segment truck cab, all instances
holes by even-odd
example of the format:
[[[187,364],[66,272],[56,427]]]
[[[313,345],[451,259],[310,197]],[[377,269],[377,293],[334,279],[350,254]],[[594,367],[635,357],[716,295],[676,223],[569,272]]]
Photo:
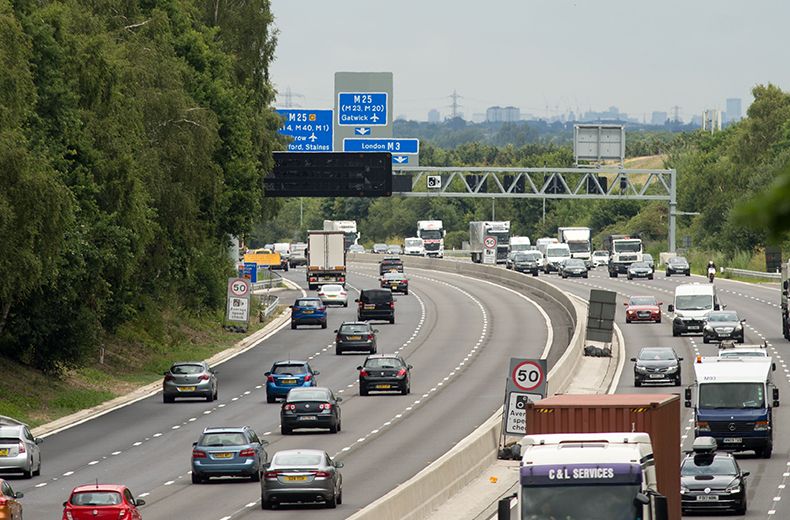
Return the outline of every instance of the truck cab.
[[[417,222],[417,236],[423,240],[424,245],[425,255],[429,257],[443,258],[444,254],[444,239],[446,232],[443,228],[443,222],[440,220],[426,220]]]
[[[641,239],[637,238],[624,237],[622,238],[612,238],[610,248],[609,246],[610,255],[608,267],[610,277],[616,278],[620,274],[626,274],[630,265],[635,262],[642,262],[643,248]]]
[[[675,290],[674,302],[667,307],[668,312],[673,313],[672,331],[674,336],[679,336],[684,333],[691,333],[702,334],[708,314],[712,311],[722,309],[715,286],[711,284],[690,283],[677,286]]]
[[[659,495],[651,439],[647,433],[580,433],[572,434],[528,435],[521,440],[522,458],[519,473],[519,519],[524,520],[551,518],[561,519],[574,518],[589,520],[627,519],[632,520],[667,520],[666,497]]]
[[[685,390],[685,406],[694,410],[695,437],[705,436],[714,438],[721,449],[729,451],[744,451],[753,450],[759,457],[770,458],[772,451],[774,426],[772,412],[773,407],[779,406],[779,393],[771,378],[774,365],[770,357],[698,357],[694,365],[695,382]]]

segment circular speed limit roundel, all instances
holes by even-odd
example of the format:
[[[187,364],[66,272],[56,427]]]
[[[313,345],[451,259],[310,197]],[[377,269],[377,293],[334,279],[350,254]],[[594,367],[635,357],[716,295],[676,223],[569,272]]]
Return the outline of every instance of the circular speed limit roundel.
[[[486,237],[484,240],[484,244],[486,248],[493,249],[496,245],[496,239],[492,237]]]
[[[245,296],[248,292],[249,288],[248,281],[241,279],[236,280],[232,281],[230,287],[231,291],[234,296],[241,297]]]
[[[517,365],[514,369],[511,375],[512,382],[520,389],[524,391],[531,391],[541,386],[545,378],[545,375],[540,365],[531,361],[526,361]]]

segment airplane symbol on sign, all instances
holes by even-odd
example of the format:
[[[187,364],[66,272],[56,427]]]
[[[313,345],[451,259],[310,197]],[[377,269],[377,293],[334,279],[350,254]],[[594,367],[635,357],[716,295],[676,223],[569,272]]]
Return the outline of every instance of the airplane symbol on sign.
[[[312,142],[316,141],[318,139],[314,133],[312,133],[310,137],[308,139]]]
[[[377,122],[379,119],[380,118],[376,115],[374,113],[371,117],[371,120],[375,122]]]

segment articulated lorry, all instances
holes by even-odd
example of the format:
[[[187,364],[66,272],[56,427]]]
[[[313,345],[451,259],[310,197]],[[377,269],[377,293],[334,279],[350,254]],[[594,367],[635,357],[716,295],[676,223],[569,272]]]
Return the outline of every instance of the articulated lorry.
[[[781,275],[781,306],[782,328],[783,338],[790,340],[790,310],[788,306],[788,297],[790,294],[790,260],[782,264]]]
[[[609,276],[615,278],[620,274],[626,274],[630,265],[635,262],[641,262],[643,258],[643,253],[642,242],[640,238],[627,235],[609,235],[604,238],[604,249],[608,250],[610,255],[609,259],[608,268]]]
[[[347,251],[351,245],[357,245],[359,240],[360,235],[357,229],[357,225],[356,221],[350,220],[323,220],[323,231],[342,231],[344,234],[344,250]]]
[[[572,258],[581,259],[588,263],[591,261],[591,230],[587,227],[558,227],[558,240],[562,243],[566,243],[569,247]]]
[[[773,407],[779,406],[779,393],[770,376],[775,366],[770,357],[700,357],[694,363],[695,382],[685,390],[685,406],[694,410],[695,428],[695,437],[703,436],[715,438],[720,449],[732,451],[752,450],[760,457],[771,458],[773,443],[773,436],[776,424],[773,420]]]
[[[424,220],[417,222],[417,237],[423,240],[424,247],[426,256],[431,257],[443,258],[444,252],[444,239],[446,232],[443,228],[443,222],[440,220]]]
[[[478,263],[483,262],[483,252],[485,248],[485,237],[493,237],[497,239],[496,256],[496,263],[506,263],[508,254],[510,234],[510,221],[475,221],[469,223],[470,235],[470,252],[472,261]]]
[[[680,411],[679,396],[672,394],[646,394],[578,395],[566,394],[528,403],[526,413],[526,435],[520,442],[519,508],[521,520],[545,519],[624,520],[680,520]]]
[[[307,281],[310,290],[314,290],[325,284],[338,284],[345,285],[346,277],[346,253],[344,245],[344,231],[323,231],[315,230],[308,232],[307,263]]]

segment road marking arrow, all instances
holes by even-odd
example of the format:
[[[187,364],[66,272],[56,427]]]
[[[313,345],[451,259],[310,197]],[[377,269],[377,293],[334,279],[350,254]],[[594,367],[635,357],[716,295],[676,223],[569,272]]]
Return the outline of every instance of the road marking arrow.
[[[370,129],[369,128],[361,127],[355,129],[356,134],[361,135],[367,135],[370,131]]]
[[[396,162],[400,164],[409,162],[408,161],[408,156],[393,156],[392,158],[394,162]]]

